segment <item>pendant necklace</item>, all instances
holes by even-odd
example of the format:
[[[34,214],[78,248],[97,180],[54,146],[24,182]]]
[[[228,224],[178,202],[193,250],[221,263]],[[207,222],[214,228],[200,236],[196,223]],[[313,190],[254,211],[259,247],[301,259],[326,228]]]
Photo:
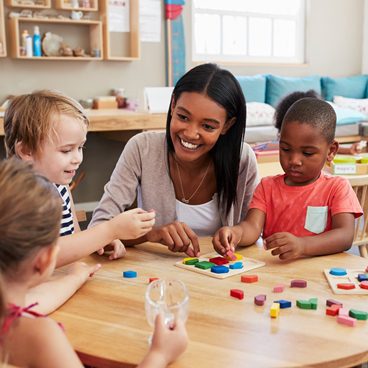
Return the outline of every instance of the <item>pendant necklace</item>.
[[[185,194],[184,192],[182,180],[180,171],[179,167],[178,162],[174,159],[178,173],[179,181],[182,194],[182,198],[181,201],[186,204],[189,204],[190,200],[196,195],[204,181],[207,175],[211,162],[210,160],[209,163],[203,176],[199,184],[192,194],[188,197],[190,198],[185,198]]]

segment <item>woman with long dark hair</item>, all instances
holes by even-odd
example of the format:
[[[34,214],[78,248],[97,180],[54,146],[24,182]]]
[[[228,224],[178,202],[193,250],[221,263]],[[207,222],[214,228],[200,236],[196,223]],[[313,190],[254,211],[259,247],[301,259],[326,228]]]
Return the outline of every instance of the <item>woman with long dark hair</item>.
[[[127,144],[117,164],[100,202],[93,215],[91,226],[106,220],[130,207],[137,196],[138,204],[142,209],[156,211],[156,226],[143,237],[137,240],[124,242],[128,244],[135,244],[147,241],[162,243],[172,251],[185,252],[190,256],[197,255],[199,251],[198,236],[212,236],[218,228],[226,224],[236,224],[244,218],[257,181],[257,170],[255,156],[249,146],[243,142],[246,123],[246,104],[241,88],[233,75],[214,64],[202,64],[188,71],[177,83],[173,91],[167,117],[166,133],[145,132],[134,136]]]

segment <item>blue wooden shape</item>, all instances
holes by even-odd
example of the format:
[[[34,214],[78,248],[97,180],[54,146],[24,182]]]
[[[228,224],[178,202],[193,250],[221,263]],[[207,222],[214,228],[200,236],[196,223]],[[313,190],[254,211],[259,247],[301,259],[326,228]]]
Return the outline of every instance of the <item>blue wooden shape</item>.
[[[338,276],[343,276],[347,275],[347,273],[346,269],[342,268],[331,268],[329,272],[331,275]]]
[[[221,265],[216,265],[211,268],[211,272],[219,274],[226,273],[230,272],[229,271],[229,268],[227,266]]]
[[[124,271],[123,273],[123,277],[126,278],[133,278],[137,277],[137,272],[135,271],[130,270],[128,271]]]
[[[231,263],[229,267],[231,268],[229,269],[239,269],[243,268],[243,263],[241,262],[236,262],[232,264]]]
[[[368,281],[368,274],[358,274],[358,278],[357,276],[359,282],[366,281]]]
[[[292,302],[287,300],[278,300],[273,302],[278,303],[279,303],[280,307],[280,309],[290,308],[292,306]]]

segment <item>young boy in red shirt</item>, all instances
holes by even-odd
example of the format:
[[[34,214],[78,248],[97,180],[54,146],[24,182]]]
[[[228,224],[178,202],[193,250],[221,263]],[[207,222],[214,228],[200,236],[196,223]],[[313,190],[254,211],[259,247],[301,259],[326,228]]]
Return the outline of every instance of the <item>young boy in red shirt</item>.
[[[256,189],[245,220],[233,227],[223,227],[217,231],[213,239],[213,244],[217,252],[224,255],[229,250],[233,251],[237,245],[251,245],[263,234],[265,249],[272,249],[272,255],[278,255],[280,259],[293,259],[341,252],[350,248],[354,237],[354,219],[362,215],[362,210],[357,198],[348,181],[342,177],[329,175],[321,171],[326,162],[332,161],[338,149],[338,143],[334,139],[336,123],[336,115],[332,107],[324,101],[313,98],[303,98],[294,103],[287,112],[282,123],[280,139],[280,162],[285,174],[264,178]]]

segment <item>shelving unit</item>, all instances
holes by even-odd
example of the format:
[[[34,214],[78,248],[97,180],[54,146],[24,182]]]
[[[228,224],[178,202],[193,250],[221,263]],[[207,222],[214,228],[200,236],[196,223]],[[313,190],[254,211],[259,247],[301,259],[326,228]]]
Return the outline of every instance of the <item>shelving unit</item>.
[[[97,20],[85,20],[57,19],[51,18],[47,19],[41,18],[9,18],[9,31],[11,36],[10,55],[14,58],[33,60],[102,60],[102,22]],[[64,43],[72,48],[81,47],[89,54],[95,49],[100,50],[101,55],[98,57],[86,56],[82,57],[68,56],[50,56],[32,57],[22,56],[20,53],[20,40],[23,29],[32,30],[36,25],[39,26],[41,35],[47,32],[51,32],[60,35],[63,39]],[[78,34],[78,39],[75,38]]]
[[[4,11],[3,0],[0,0],[0,57],[5,57],[7,56],[6,47],[6,39],[4,21]]]
[[[103,24],[104,55],[106,60],[126,60],[124,61],[137,60],[140,58],[140,46],[139,23],[139,0],[129,0],[129,32],[121,32],[111,31],[112,20],[111,20],[109,15],[111,10],[110,6],[111,0],[101,0],[101,13]],[[115,18],[114,22],[116,22]]]
[[[56,0],[55,5],[56,9],[67,10],[71,11],[71,10],[87,12],[92,11],[98,11],[98,0]],[[88,4],[91,6],[86,6]]]
[[[46,9],[51,7],[51,0],[6,0],[6,5],[10,7],[28,9]]]

